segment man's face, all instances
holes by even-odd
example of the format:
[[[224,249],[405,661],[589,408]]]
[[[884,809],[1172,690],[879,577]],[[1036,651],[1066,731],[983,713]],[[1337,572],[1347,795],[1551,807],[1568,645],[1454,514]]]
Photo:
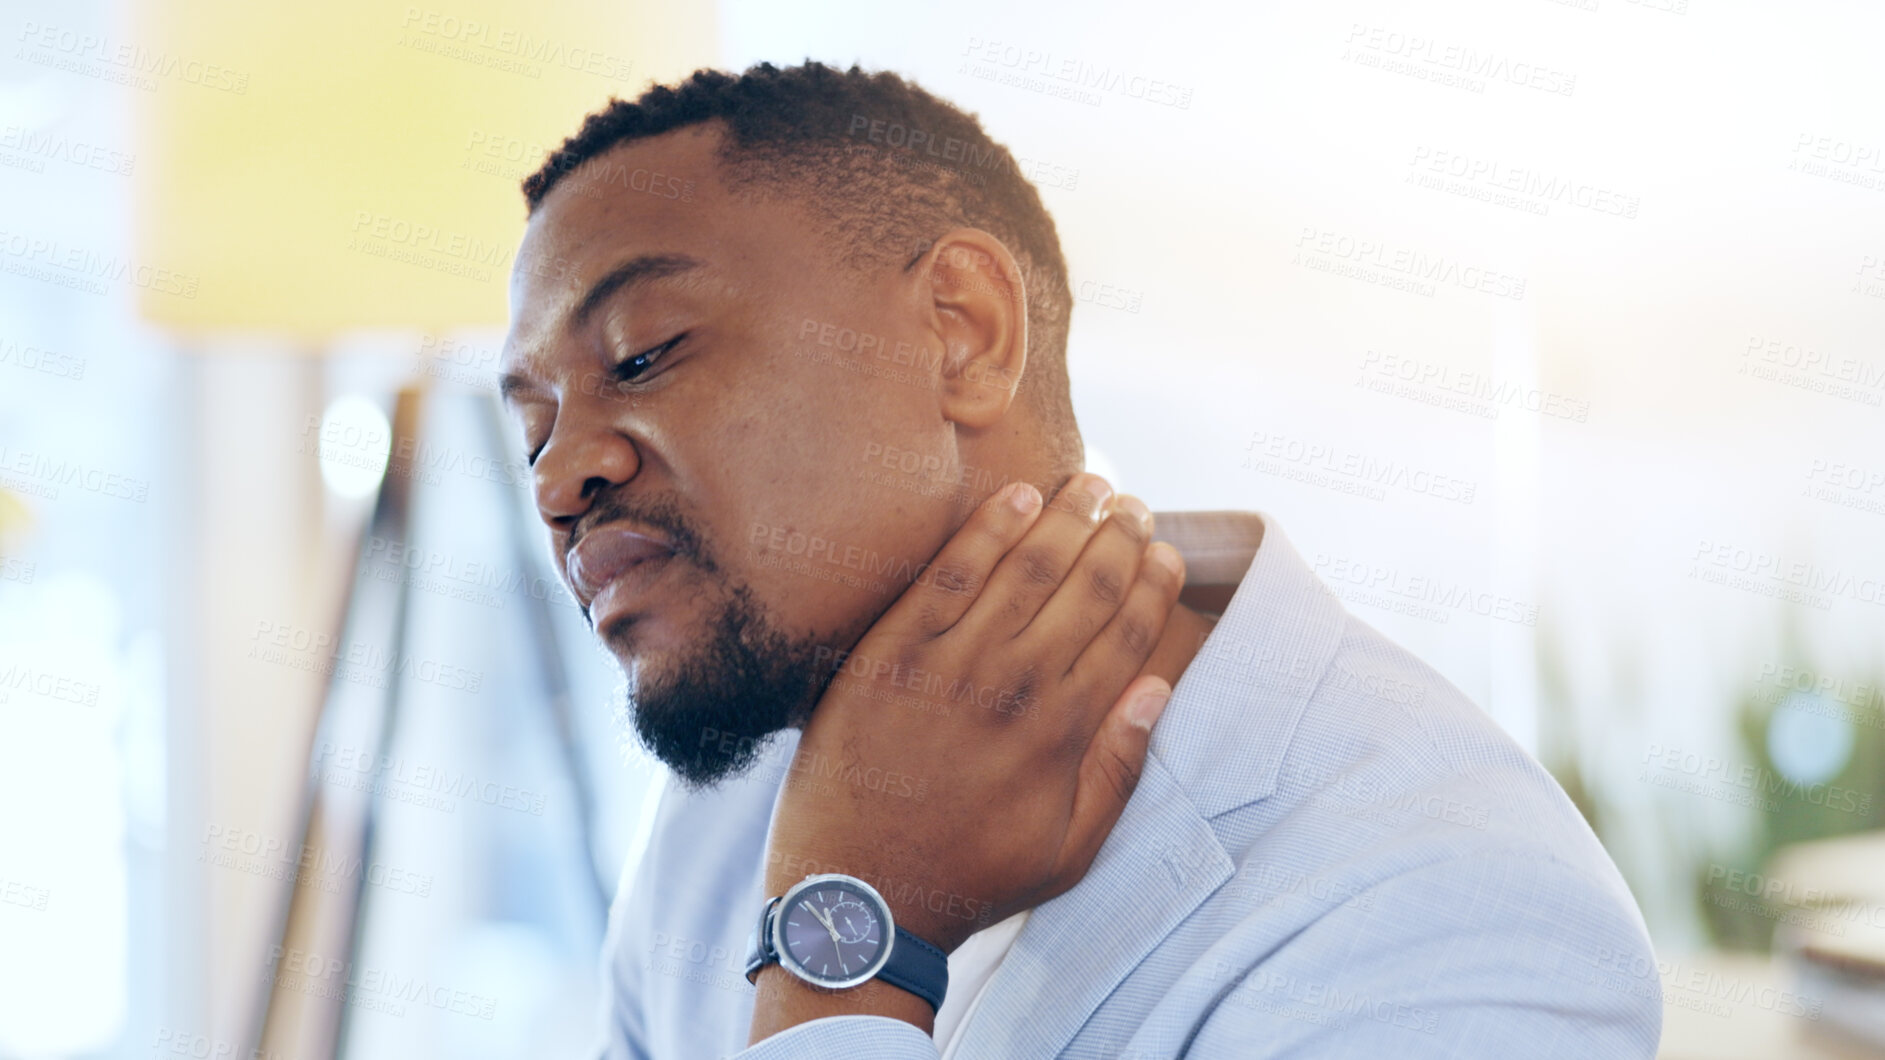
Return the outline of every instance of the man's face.
[[[831,240],[789,196],[756,202],[725,189],[716,173],[717,128],[693,127],[616,148],[571,173],[544,200],[528,226],[511,282],[512,324],[505,347],[505,390],[534,460],[535,497],[558,567],[598,635],[625,670],[636,731],[684,780],[707,784],[749,764],[761,736],[804,720],[832,671],[830,649],[848,649],[936,551],[967,509],[955,500],[918,493],[927,479],[882,466],[886,451],[956,459],[934,389],[917,383],[943,350],[912,274],[891,267],[865,275],[838,266]]]

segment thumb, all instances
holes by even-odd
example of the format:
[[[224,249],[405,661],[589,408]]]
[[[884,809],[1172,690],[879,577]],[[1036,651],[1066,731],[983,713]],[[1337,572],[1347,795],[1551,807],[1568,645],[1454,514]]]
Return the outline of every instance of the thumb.
[[[1161,678],[1145,674],[1130,683],[1104,718],[1081,764],[1079,788],[1075,798],[1070,834],[1080,849],[1088,850],[1087,861],[1096,854],[1136,788],[1143,769],[1153,725],[1161,715],[1172,691],[1170,685]]]

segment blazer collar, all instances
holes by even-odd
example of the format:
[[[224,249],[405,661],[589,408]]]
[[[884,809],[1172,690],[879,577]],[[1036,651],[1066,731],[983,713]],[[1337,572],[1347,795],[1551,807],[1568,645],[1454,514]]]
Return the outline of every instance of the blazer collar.
[[[1201,512],[1155,514],[1156,536],[1178,547],[1187,560],[1187,585],[1232,582],[1238,587],[1221,618],[1175,686],[1173,695],[1153,734],[1149,751],[1171,771],[1202,816],[1207,819],[1270,795],[1275,789],[1285,753],[1308,700],[1338,648],[1348,616],[1336,595],[1314,574],[1272,518],[1258,513]]]
[[[1239,584],[1225,613],[1177,684],[1155,731],[1140,783],[1086,876],[1070,891],[1034,909],[990,982],[974,1016],[962,1028],[958,1056],[1057,1056],[1120,982],[1236,870],[1207,819],[1272,794],[1290,737],[1341,636],[1345,612],[1272,521],[1254,513],[1213,512],[1156,514],[1156,536],[1174,544],[1187,559],[1187,584]]]

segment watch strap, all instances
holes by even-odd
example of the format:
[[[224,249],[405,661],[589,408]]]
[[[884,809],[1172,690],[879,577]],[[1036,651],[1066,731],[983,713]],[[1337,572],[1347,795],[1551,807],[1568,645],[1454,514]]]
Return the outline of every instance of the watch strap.
[[[916,995],[930,1004],[933,1010],[939,1010],[946,993],[948,984],[948,956],[937,947],[897,926],[895,930],[896,942],[887,961],[876,977]]]
[[[746,968],[746,977],[749,983],[754,982],[758,973],[764,966],[777,960],[777,954],[772,945],[771,936],[771,921],[782,896],[773,896],[765,903],[753,936],[749,941]]]

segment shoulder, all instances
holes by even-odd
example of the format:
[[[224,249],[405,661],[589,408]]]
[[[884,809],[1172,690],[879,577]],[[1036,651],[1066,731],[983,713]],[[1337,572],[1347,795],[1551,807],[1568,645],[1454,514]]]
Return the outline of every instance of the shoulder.
[[[1436,670],[1352,615],[1293,732],[1279,771],[1276,796],[1299,812],[1332,814],[1368,833],[1384,827],[1439,851],[1550,859],[1603,884],[1619,883],[1614,867],[1581,814],[1552,775],[1478,706]]]
[[[1615,865],[1551,774],[1443,676],[1352,616],[1288,737],[1272,793],[1209,821],[1236,869],[1216,910],[1248,950],[1221,969],[1248,992],[1357,989],[1489,1041],[1522,1031],[1568,1036],[1582,1047],[1618,1046],[1610,1055],[1649,1055],[1660,1029],[1660,986],[1642,917]],[[1535,1024],[1511,1014],[1530,1005],[1553,1017]]]
[[[1196,1040],[1202,1055],[1227,1055],[1259,1042],[1279,1055],[1519,1056],[1540,1057],[1652,1057],[1661,1034],[1661,986],[1639,919],[1579,869],[1549,857],[1507,850],[1477,849],[1435,857],[1337,897],[1283,932],[1260,907],[1247,907],[1214,949],[1215,961],[1198,975],[1213,987],[1211,1012]]]

